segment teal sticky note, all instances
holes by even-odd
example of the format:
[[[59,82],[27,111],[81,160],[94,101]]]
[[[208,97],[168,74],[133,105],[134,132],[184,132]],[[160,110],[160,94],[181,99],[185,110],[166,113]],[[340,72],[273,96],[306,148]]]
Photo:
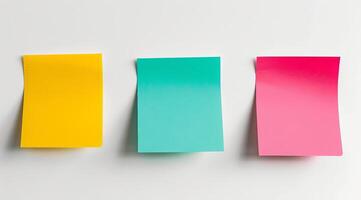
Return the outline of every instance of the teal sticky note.
[[[194,57],[190,58],[141,58],[137,60],[137,67],[138,83],[137,87],[138,135],[138,152],[144,153],[181,152],[223,151],[223,137],[220,80],[220,57]]]

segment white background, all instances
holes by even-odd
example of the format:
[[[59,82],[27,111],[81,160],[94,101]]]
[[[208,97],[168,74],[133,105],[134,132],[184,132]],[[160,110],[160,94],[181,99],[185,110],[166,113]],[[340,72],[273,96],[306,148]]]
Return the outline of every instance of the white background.
[[[118,200],[147,199],[168,200],[199,199],[296,200],[316,199],[335,200],[350,200],[361,199],[361,59],[361,1],[355,0],[187,0],[57,0],[53,1],[29,0],[0,0],[0,199],[29,199],[44,200],[95,199]],[[316,55],[341,56],[341,67],[339,85],[339,105],[344,157],[283,158],[259,158],[256,153],[253,109],[255,76],[253,62],[257,55]],[[136,125],[134,121],[134,103],[136,88],[136,74],[134,62],[137,57],[172,57],[177,56],[222,56],[222,98],[225,151],[221,153],[199,153],[180,155],[141,155],[134,152]],[[50,150],[20,150],[19,145],[21,108],[23,88],[23,75],[21,59],[22,54],[61,53],[92,53],[103,52],[104,76],[104,144],[100,149]]]

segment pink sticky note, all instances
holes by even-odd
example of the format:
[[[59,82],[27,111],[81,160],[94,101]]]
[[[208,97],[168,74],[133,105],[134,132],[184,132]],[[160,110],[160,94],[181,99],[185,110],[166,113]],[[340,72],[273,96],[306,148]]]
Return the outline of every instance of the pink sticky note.
[[[258,142],[259,156],[338,156],[342,155],[342,148],[339,123],[338,108],[338,76],[340,57],[257,57],[256,70],[256,101]]]

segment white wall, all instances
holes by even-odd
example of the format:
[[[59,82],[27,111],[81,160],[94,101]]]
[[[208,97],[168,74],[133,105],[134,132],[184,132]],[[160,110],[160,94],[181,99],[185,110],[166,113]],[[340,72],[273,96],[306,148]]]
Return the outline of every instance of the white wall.
[[[355,0],[221,0],[81,0],[58,0],[54,1],[38,0],[0,0],[0,199],[35,199],[39,200],[102,199],[155,199],[160,200],[179,199],[250,199],[303,200],[307,199],[348,200],[361,199],[361,122],[361,5],[361,1]],[[340,118],[344,152],[344,157],[282,158],[260,158],[256,156],[252,111],[255,79],[253,60],[258,55],[338,55],[342,56],[339,86]],[[134,61],[137,57],[205,56],[218,55],[222,57],[222,90],[225,149],[224,153],[198,153],[183,155],[139,155],[134,152],[134,115],[131,115],[135,98],[136,80]],[[103,52],[104,72],[104,146],[99,149],[56,150],[19,150],[18,145],[23,82],[21,55],[40,53],[84,53],[89,52]]]

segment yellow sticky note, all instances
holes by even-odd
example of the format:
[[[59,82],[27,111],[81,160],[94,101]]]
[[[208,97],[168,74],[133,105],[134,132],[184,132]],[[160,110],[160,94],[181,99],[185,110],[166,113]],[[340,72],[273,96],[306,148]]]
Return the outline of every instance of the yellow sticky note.
[[[68,148],[91,147],[99,147],[102,143],[102,57],[101,54],[71,54],[67,55],[27,55],[23,56],[24,71],[24,94],[23,113],[21,143],[21,148]]]

